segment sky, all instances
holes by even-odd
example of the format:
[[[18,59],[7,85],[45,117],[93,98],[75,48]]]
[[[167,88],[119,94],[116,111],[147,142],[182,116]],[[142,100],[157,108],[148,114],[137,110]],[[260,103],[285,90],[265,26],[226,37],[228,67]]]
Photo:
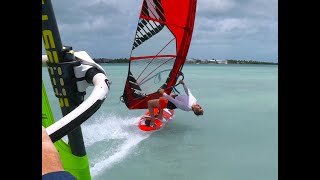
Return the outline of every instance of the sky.
[[[198,0],[193,34],[187,58],[204,59],[213,59],[224,60],[228,59],[245,60],[252,60],[268,62],[278,62],[278,0]],[[72,46],[73,50],[78,51],[85,51],[89,54],[91,58],[129,58],[140,13],[142,0],[51,0],[52,3],[62,42],[66,46]],[[45,54],[43,43],[42,44],[42,53]]]

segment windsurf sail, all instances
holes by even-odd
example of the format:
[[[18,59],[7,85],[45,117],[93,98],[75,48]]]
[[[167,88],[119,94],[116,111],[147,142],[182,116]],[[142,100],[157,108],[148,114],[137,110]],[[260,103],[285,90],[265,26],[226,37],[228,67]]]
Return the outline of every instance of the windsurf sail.
[[[161,88],[165,89],[165,93],[171,93],[172,89],[175,85],[180,75],[190,46],[194,25],[197,0],[143,0],[137,27],[131,52],[129,60],[129,65],[127,78],[123,94],[120,101],[124,102],[129,109],[147,109],[147,101],[151,99],[159,98],[160,95],[157,91]]]

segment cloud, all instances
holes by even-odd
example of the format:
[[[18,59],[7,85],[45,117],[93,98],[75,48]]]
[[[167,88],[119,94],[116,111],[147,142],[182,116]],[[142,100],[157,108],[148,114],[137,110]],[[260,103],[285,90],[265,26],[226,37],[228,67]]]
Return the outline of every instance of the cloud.
[[[251,59],[269,61],[277,61],[278,57],[278,0],[198,0],[196,18],[194,31],[188,57],[199,58],[236,59]],[[97,57],[116,58],[129,57],[141,7],[142,0],[68,0],[56,0],[52,2],[60,32],[61,38],[64,45],[72,46],[74,50],[84,50],[88,52],[91,57]]]
[[[190,48],[189,56],[197,53],[198,57],[205,58],[210,51],[211,58],[213,56],[219,59],[251,59],[267,61],[278,61],[278,10],[277,1],[273,0],[236,0],[202,0],[198,2],[197,13],[192,48],[195,48],[193,52]]]

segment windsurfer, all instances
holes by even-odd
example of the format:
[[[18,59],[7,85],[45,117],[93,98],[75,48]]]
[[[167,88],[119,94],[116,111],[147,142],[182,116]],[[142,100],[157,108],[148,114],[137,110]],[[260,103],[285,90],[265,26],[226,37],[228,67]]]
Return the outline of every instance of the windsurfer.
[[[200,116],[198,115],[203,115],[203,110],[201,106],[197,103],[197,99],[193,96],[190,90],[188,89],[183,80],[180,80],[179,83],[182,84],[185,91],[186,95],[178,95],[180,96],[174,95],[170,95],[166,94],[164,89],[160,89],[159,92],[163,96],[158,99],[149,100],[148,103],[148,109],[150,113],[151,119],[150,121],[150,126],[155,126],[155,118],[153,109],[158,107],[159,111],[159,114],[158,119],[162,119],[163,115],[163,108],[174,109],[178,108],[184,111],[193,111],[195,115]]]

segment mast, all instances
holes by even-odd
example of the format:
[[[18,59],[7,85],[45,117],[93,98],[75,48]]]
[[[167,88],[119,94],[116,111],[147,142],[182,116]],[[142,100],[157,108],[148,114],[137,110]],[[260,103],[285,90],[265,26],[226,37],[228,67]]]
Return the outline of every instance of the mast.
[[[48,59],[47,63],[48,67],[48,70],[52,85],[56,96],[59,100],[62,113],[63,117],[68,114],[83,102],[85,93],[80,93],[77,91],[75,82],[72,78],[73,73],[73,66],[79,65],[79,62],[75,61],[73,56],[69,53],[73,49],[70,47],[63,47],[54,13],[52,5],[51,0],[42,0],[42,34],[45,48]],[[79,156],[85,156],[86,154],[81,128],[79,125],[77,128],[76,128],[68,134],[68,139],[72,154]]]
[[[70,172],[79,180],[91,180],[88,157],[86,151],[80,125],[91,117],[101,106],[108,94],[110,89],[111,81],[107,78],[105,70],[98,64],[84,51],[74,52],[71,46],[63,46],[61,40],[51,1],[49,0],[42,0],[42,35],[44,44],[47,54],[42,56],[42,61],[46,62],[52,86],[56,97],[58,98],[63,117],[55,122],[52,115],[44,86],[42,88],[43,110],[42,125],[45,127],[48,134],[58,151],[65,170]],[[89,96],[84,100],[87,86],[94,86]],[[68,144],[63,141],[63,136],[68,136]]]

